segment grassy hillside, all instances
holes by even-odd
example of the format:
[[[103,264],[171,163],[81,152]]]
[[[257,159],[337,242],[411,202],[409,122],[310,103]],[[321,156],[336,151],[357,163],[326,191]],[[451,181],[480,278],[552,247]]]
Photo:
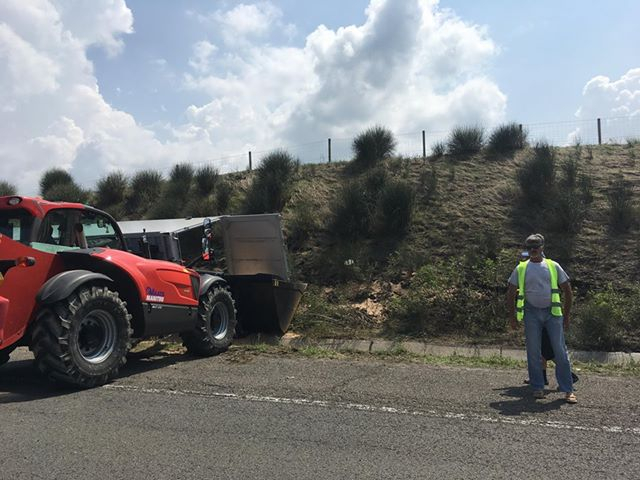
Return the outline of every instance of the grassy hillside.
[[[638,158],[640,146],[634,142],[628,145],[580,146],[555,149],[556,196],[567,190],[565,179],[570,161],[587,182],[590,201],[584,203],[577,221],[565,199],[545,206],[524,203],[517,174],[535,154],[530,147],[499,159],[488,159],[484,153],[467,158],[387,159],[383,166],[390,177],[407,181],[416,191],[413,218],[407,234],[399,238],[372,237],[346,241],[332,233],[332,216],[341,186],[364,173],[353,173],[349,163],[300,166],[293,187],[293,194],[283,212],[287,234],[294,239],[291,256],[296,276],[312,285],[294,325],[294,330],[321,335],[357,335],[378,334],[438,337],[483,341],[516,342],[518,337],[506,331],[503,299],[507,277],[516,264],[524,237],[536,231],[546,236],[546,255],[560,262],[571,277],[577,297],[575,315],[574,344],[594,348],[638,348],[640,336],[633,304],[637,298],[640,244],[632,196],[632,222],[627,233],[612,230],[610,194],[622,177],[633,196],[640,181]],[[600,324],[612,322],[611,316],[622,317],[610,332]],[[473,322],[460,317],[473,316]],[[596,303],[594,292],[601,292]]]

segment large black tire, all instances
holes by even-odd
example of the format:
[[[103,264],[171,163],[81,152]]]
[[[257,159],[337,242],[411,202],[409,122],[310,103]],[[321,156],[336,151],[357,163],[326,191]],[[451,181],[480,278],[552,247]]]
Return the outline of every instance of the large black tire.
[[[189,353],[201,356],[211,356],[219,354],[228,349],[234,337],[237,319],[235,304],[231,294],[227,288],[214,286],[200,297],[197,325],[193,331],[181,333],[183,343]]]
[[[131,316],[126,309],[126,303],[119,298],[118,294],[105,287],[95,286],[82,286],[64,300],[42,310],[39,314],[34,328],[31,348],[34,353],[36,365],[40,371],[51,379],[87,388],[104,384],[117,375],[119,369],[126,361],[126,354],[130,348],[132,331],[130,325]]]

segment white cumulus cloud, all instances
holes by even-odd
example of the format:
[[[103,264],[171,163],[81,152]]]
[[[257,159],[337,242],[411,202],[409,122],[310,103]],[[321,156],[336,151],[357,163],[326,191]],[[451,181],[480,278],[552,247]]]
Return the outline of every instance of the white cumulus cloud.
[[[612,80],[608,77],[601,75],[595,77],[588,81],[583,89],[582,96],[582,103],[576,113],[576,117],[582,120],[590,120],[602,118],[602,141],[623,141],[628,138],[640,138],[640,68],[633,68],[616,80]],[[581,129],[577,129],[570,136],[571,140],[581,138]]]
[[[619,116],[640,115],[640,68],[635,68],[630,70],[619,79],[613,81],[609,78],[601,75],[593,78],[586,84],[583,90],[583,101],[576,114],[579,118],[591,118],[605,116]]]
[[[466,22],[450,11],[440,9],[436,0],[371,0],[363,25],[349,25],[333,30],[321,24],[298,45],[291,41],[295,28],[285,21],[283,12],[269,1],[237,4],[230,9],[193,14],[209,28],[184,56],[190,68],[183,76],[183,87],[210,99],[187,108],[180,123],[154,123],[156,131],[140,125],[132,115],[111,106],[100,93],[99,84],[86,52],[91,47],[103,48],[109,56],[122,54],[128,34],[134,34],[132,13],[123,0],[5,0],[0,3],[0,131],[0,178],[16,184],[22,193],[36,194],[38,179],[45,170],[54,166],[68,169],[81,184],[90,187],[109,170],[120,169],[128,173],[143,168],[166,169],[177,162],[204,162],[227,156],[222,171],[246,167],[246,152],[354,135],[374,124],[382,124],[395,132],[447,130],[457,124],[492,125],[503,120],[507,98],[485,72],[485,68],[500,51],[483,28]],[[162,58],[148,62],[149,68],[164,69],[167,63]]]
[[[491,126],[503,119],[507,100],[497,85],[483,74],[484,67],[500,52],[484,28],[465,22],[450,11],[439,9],[437,1],[421,0],[394,1],[388,0],[372,0],[366,11],[367,18],[364,24],[346,26],[333,30],[321,25],[308,35],[302,48],[259,43],[245,44],[219,58],[208,75],[195,70],[185,76],[185,87],[209,94],[212,100],[209,104],[191,107],[191,125],[206,130],[210,138],[224,144],[228,138],[241,137],[256,145],[279,143],[285,145],[316,141],[329,136],[350,136],[373,124],[382,124],[396,131],[445,130],[458,123],[475,123]],[[210,19],[219,21],[219,28],[226,28],[229,15],[219,13]]]

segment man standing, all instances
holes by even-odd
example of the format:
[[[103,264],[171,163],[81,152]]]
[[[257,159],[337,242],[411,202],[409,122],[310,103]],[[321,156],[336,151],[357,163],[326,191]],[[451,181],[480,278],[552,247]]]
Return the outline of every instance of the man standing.
[[[541,339],[543,327],[547,330],[555,357],[556,369],[556,377],[560,391],[564,392],[566,401],[573,404],[578,402],[573,391],[571,367],[565,342],[564,331],[569,326],[572,303],[572,293],[568,276],[559,264],[543,256],[544,237],[540,234],[532,234],[525,241],[525,247],[529,255],[529,260],[520,262],[510,276],[507,294],[507,307],[512,328],[516,329],[519,321],[524,320],[528,370],[534,398],[539,399],[544,398],[544,382],[541,361]],[[560,298],[560,291],[562,291],[562,304]]]

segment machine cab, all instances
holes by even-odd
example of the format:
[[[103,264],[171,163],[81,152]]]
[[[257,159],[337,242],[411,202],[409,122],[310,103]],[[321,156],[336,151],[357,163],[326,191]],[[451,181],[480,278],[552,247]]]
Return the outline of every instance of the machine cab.
[[[43,219],[31,247],[41,250],[55,252],[73,249],[104,247],[125,250],[121,232],[116,222],[109,216],[101,212],[88,208],[82,210],[61,208],[49,211]]]

